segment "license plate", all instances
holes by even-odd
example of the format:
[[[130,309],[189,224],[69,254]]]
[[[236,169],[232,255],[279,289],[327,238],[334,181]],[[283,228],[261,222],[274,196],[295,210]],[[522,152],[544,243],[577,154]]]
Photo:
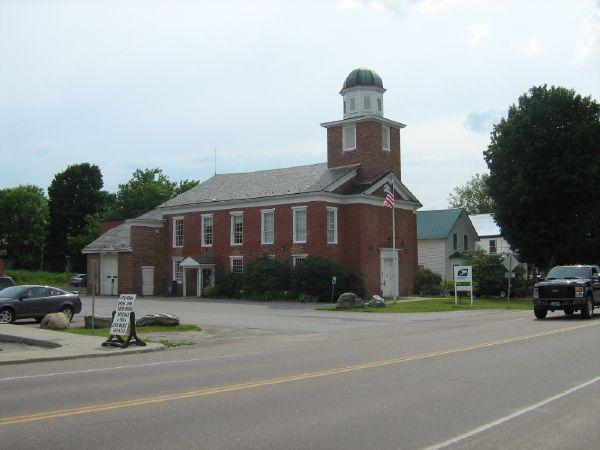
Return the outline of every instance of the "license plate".
[[[559,306],[562,304],[559,302],[551,302],[551,306]]]

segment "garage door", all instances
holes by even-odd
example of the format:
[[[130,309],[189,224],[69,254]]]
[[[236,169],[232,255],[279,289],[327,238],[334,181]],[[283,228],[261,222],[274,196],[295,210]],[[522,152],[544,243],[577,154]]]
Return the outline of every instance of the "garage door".
[[[100,295],[118,295],[118,254],[114,253],[115,254],[102,254],[100,260],[100,276],[101,284]]]

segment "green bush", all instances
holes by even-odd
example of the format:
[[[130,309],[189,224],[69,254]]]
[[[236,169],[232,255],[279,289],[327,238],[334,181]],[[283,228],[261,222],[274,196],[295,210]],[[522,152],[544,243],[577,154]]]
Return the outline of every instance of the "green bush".
[[[293,288],[296,293],[301,294],[306,294],[317,298],[321,301],[328,301],[331,299],[332,287],[331,281],[333,276],[337,277],[334,294],[334,298],[344,292],[350,291],[355,293],[360,296],[364,295],[365,290],[363,281],[360,275],[347,271],[338,263],[328,258],[316,256],[311,256],[298,262],[293,272]]]
[[[212,285],[207,285],[209,286],[204,287],[203,292],[203,296],[207,298],[216,298],[217,296],[217,290],[216,286]]]
[[[453,279],[444,279],[443,288],[444,286],[444,295],[454,295],[454,288],[455,284]]]
[[[215,276],[215,282],[216,296],[221,297],[230,297],[239,298],[243,296],[243,277],[241,273],[227,272],[217,269]]]
[[[424,286],[429,285],[442,285],[442,277],[438,274],[433,272],[429,269],[418,269],[415,276],[415,293],[420,294]]]
[[[66,272],[64,273],[56,273],[40,271],[18,270],[5,270],[5,275],[10,276],[17,285],[25,285],[29,284],[40,285],[46,285],[59,287],[68,285],[68,281],[75,274]]]
[[[507,280],[504,276],[506,270],[502,263],[503,259],[502,255],[494,254],[488,254],[481,249],[477,249],[473,253],[463,264],[473,266],[473,278],[474,290],[477,295],[491,295],[495,296],[507,291]]]
[[[291,270],[288,264],[277,260],[266,255],[262,255],[248,263],[244,269],[243,276],[243,287],[244,291],[251,295],[264,295],[268,293],[273,296],[275,292],[279,292],[288,291],[290,287],[291,275]]]
[[[316,302],[320,299],[312,295],[303,293],[298,296],[298,302],[305,303],[309,303]]]

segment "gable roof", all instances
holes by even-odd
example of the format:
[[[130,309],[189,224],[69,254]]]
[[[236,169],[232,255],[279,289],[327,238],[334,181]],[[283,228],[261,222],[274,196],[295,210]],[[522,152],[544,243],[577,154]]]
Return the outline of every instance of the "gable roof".
[[[461,214],[464,210],[460,208],[454,208],[454,209],[422,211],[417,211],[417,240],[436,239],[443,239],[447,238]]]
[[[359,165],[354,165],[327,169],[327,163],[320,163],[311,165],[244,173],[218,174],[191,189],[164,203],[160,207],[171,207],[220,201],[253,199],[274,196],[325,191],[345,176],[358,169]]]
[[[501,236],[502,234],[500,227],[497,224],[492,214],[477,214],[471,215],[469,217],[479,236],[482,237]]]
[[[130,234],[130,225],[126,222],[110,229],[82,249],[82,253],[93,253],[117,251],[122,252],[131,251]]]

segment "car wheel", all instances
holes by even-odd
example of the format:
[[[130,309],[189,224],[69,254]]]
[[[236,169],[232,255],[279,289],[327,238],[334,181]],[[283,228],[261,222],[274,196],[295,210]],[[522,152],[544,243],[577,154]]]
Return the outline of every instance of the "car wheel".
[[[61,309],[62,314],[63,313],[64,313],[70,323],[72,320],[74,315],[74,311],[72,307],[68,306],[66,306]]]
[[[11,309],[7,308],[0,310],[0,323],[8,323],[6,324],[14,323],[15,319],[15,314]]]
[[[588,297],[585,304],[581,310],[581,314],[584,319],[591,319],[593,316],[593,312],[594,308],[593,301],[591,297]]]
[[[565,308],[564,311],[565,315],[572,316],[574,313],[574,309],[569,307],[570,308]]]
[[[547,315],[547,310],[545,309],[534,309],[534,313],[536,318],[539,319],[545,319]]]

